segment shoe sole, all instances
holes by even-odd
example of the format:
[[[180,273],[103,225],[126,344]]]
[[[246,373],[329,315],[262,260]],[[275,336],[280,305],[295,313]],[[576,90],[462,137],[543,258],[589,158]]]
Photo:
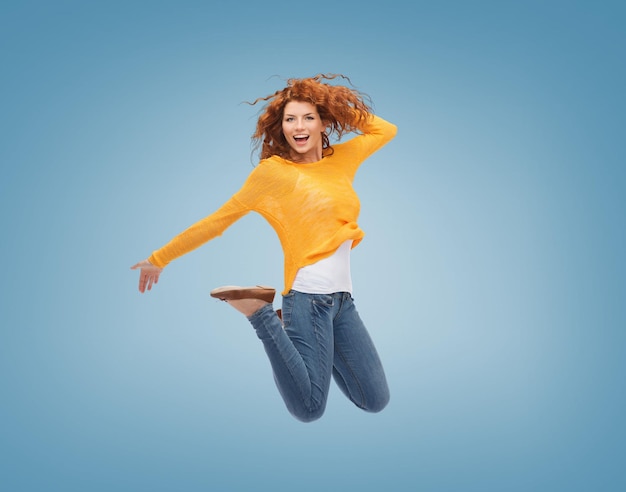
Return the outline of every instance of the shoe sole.
[[[245,287],[233,286],[225,286],[214,289],[210,293],[211,297],[217,298],[224,301],[232,300],[253,299],[259,299],[269,303],[273,302],[276,292],[274,288],[262,286]]]

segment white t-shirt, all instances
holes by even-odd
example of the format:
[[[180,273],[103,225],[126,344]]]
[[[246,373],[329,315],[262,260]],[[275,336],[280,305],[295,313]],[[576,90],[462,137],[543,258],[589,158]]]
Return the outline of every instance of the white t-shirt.
[[[347,240],[329,257],[323,259],[313,264],[300,268],[298,271],[292,287],[295,291],[312,294],[329,294],[339,292],[347,292],[352,293],[352,284],[350,268],[350,253],[352,246],[352,240]]]

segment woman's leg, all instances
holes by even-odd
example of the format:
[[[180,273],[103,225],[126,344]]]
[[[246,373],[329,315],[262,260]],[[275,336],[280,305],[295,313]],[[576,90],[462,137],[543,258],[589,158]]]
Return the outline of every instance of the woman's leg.
[[[289,411],[299,420],[309,422],[320,418],[325,410],[332,372],[334,351],[333,346],[332,320],[337,310],[338,296],[304,294],[293,291],[283,298],[282,324],[271,305],[265,306],[248,317],[263,344],[270,361],[278,389]]]
[[[333,375],[338,385],[346,396],[358,407],[366,411],[373,412],[381,411],[387,404],[389,400],[389,391],[384,371],[380,360],[374,345],[357,311],[352,298],[348,293],[342,293],[341,305],[334,321],[334,343],[335,347]]]

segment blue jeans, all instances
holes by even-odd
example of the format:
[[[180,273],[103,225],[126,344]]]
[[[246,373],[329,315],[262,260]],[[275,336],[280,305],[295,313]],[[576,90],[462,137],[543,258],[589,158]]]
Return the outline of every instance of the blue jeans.
[[[356,309],[351,294],[343,292],[332,294],[306,294],[291,290],[283,299],[282,324],[271,304],[263,307],[248,318],[264,346],[272,367],[276,384],[289,412],[300,421],[309,422],[320,418],[325,411],[330,384],[331,374],[342,391],[357,407],[370,412],[380,412],[389,402],[389,392],[383,368],[374,345]]]

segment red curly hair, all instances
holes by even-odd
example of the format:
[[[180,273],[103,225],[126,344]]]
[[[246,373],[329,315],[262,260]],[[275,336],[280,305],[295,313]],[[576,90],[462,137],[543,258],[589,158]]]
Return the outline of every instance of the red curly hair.
[[[335,134],[338,141],[345,133],[358,132],[359,122],[367,118],[371,112],[371,108],[365,101],[366,95],[352,88],[340,85],[333,85],[323,82],[339,78],[345,79],[351,84],[350,80],[346,76],[339,74],[319,74],[313,77],[299,79],[291,78],[287,80],[287,86],[271,95],[259,98],[249,104],[253,105],[265,100],[267,103],[258,119],[255,131],[252,136],[255,150],[261,149],[260,158],[264,159],[274,155],[289,159],[291,155],[291,149],[284,136],[282,129],[282,124],[284,109],[287,103],[291,101],[307,102],[315,106],[321,119],[329,130],[323,134],[323,149],[324,155],[333,154],[329,136]]]

